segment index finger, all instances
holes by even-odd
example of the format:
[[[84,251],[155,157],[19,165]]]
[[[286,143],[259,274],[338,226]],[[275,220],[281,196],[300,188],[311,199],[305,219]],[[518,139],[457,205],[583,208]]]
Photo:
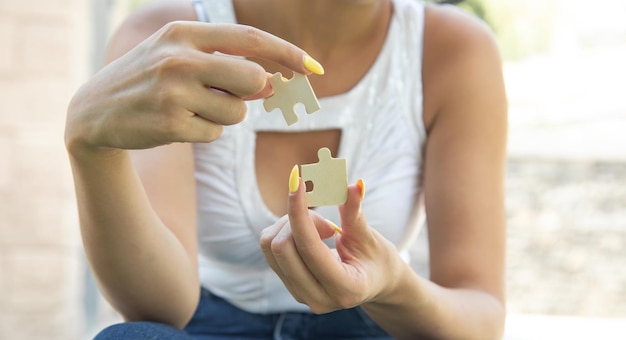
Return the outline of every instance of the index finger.
[[[215,24],[196,22],[189,22],[185,29],[192,44],[200,50],[208,53],[219,52],[230,55],[261,58],[272,61],[300,73],[307,74],[323,74],[323,68],[303,50],[289,42],[276,36],[251,26],[236,24]]]

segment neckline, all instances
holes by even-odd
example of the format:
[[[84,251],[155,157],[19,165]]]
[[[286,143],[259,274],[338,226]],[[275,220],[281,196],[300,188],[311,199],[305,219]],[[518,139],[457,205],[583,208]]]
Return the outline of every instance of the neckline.
[[[314,130],[333,129],[342,129],[345,136],[345,127],[352,125],[358,113],[347,107],[345,103],[357,100],[362,100],[371,83],[376,81],[375,77],[382,72],[382,68],[386,65],[393,47],[394,41],[393,37],[398,29],[399,21],[398,21],[396,0],[392,0],[392,13],[384,41],[377,56],[370,67],[354,86],[347,91],[333,95],[318,98],[320,105],[320,110],[310,115],[301,113],[305,110],[298,108],[299,123],[289,126],[285,125],[282,115],[276,111],[269,115],[262,107],[262,99],[248,102],[250,106],[249,115],[243,123],[246,126],[255,131],[297,132]],[[233,8],[228,15],[235,19]],[[232,5],[232,0],[226,0],[226,2]]]
[[[334,101],[343,101],[344,98],[353,96],[353,93],[358,93],[369,81],[381,66],[379,65],[383,63],[384,57],[389,53],[392,33],[397,29],[397,16],[398,0],[391,0],[391,6],[392,6],[389,24],[388,25],[386,34],[382,45],[374,61],[370,67],[352,88],[344,92],[324,97],[318,97],[318,101],[323,102],[328,102],[331,106]],[[233,0],[224,0],[220,2],[227,7],[225,8],[221,6],[216,13],[219,18],[216,22],[224,22],[228,23],[239,24]]]

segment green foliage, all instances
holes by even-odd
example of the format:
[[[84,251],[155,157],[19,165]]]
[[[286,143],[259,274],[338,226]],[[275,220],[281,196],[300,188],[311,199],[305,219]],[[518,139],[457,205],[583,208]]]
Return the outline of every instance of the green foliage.
[[[555,0],[483,0],[488,10],[488,17],[494,28],[500,42],[504,57],[508,59],[520,59],[534,54],[548,51],[552,44],[554,29],[554,19],[557,13],[557,4]]]
[[[467,0],[461,1],[449,0],[429,1],[429,2],[446,3],[453,3],[482,19],[493,29],[499,41],[502,53],[505,59],[520,59],[538,53],[545,52],[551,47],[554,29],[554,21],[557,11],[557,0]]]
[[[151,1],[152,0],[129,0],[129,8],[132,10],[134,10],[143,5]]]

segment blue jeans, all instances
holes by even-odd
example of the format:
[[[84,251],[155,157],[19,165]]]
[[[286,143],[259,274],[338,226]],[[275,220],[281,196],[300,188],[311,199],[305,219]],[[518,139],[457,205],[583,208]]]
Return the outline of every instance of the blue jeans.
[[[281,339],[285,340],[302,339],[330,339],[337,340],[344,339],[379,340],[392,338],[373,321],[365,313],[360,307],[332,312],[327,314],[317,315],[309,313],[290,312],[271,314],[256,314],[247,312],[212,294],[207,289],[202,289],[200,301],[197,310],[188,325],[182,330],[167,325],[154,322],[130,322],[114,325],[105,329],[96,336],[95,340],[128,339],[206,340],[239,339]]]

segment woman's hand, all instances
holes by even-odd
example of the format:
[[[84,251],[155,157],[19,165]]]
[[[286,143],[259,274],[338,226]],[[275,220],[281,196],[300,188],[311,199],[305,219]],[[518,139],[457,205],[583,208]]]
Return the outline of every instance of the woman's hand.
[[[106,66],[76,93],[69,107],[66,129],[66,142],[69,147],[140,149],[177,142],[211,142],[220,136],[223,126],[238,123],[244,119],[246,112],[244,100],[265,97],[271,94],[267,72],[256,63],[236,56],[257,57],[273,61],[301,73],[310,73],[304,66],[306,53],[295,46],[270,34],[248,26],[225,24],[212,24],[180,21],[169,23],[124,55]]]
[[[346,203],[340,207],[342,231],[336,235],[336,251],[330,249],[322,240],[334,236],[336,231],[331,224],[321,216],[307,208],[305,189],[296,165],[291,175],[288,214],[262,232],[260,243],[267,261],[284,283],[296,300],[309,306],[314,313],[324,313],[347,308],[375,301],[394,288],[398,274],[404,265],[394,246],[380,234],[368,226],[361,211],[361,202],[364,192],[362,181],[348,187],[348,198]]]

